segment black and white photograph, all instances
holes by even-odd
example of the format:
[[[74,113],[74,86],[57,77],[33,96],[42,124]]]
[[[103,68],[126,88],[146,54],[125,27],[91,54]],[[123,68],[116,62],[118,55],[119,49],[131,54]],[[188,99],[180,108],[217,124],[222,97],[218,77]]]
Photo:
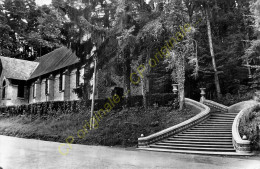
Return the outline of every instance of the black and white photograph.
[[[0,0],[0,169],[260,169],[260,0]]]

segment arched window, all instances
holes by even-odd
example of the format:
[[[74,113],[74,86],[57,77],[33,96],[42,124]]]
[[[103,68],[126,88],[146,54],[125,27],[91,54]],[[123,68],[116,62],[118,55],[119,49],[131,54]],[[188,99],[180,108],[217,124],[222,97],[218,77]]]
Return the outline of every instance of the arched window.
[[[3,83],[3,87],[2,85],[3,89],[2,94],[2,98],[4,99],[6,95],[6,81],[4,79]]]

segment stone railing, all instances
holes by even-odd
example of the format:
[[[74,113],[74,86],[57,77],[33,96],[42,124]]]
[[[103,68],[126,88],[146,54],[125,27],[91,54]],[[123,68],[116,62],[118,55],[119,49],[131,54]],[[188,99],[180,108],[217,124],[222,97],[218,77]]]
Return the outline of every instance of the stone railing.
[[[210,109],[209,107],[205,105],[190,99],[185,98],[187,99],[185,99],[186,104],[196,107],[201,110],[201,113],[200,113],[192,118],[183,122],[179,124],[163,130],[154,134],[144,137],[138,138],[138,147],[141,148],[149,147],[149,145],[161,140],[165,139],[171,136],[175,135],[196,125],[200,123],[208,118],[210,114]]]
[[[204,104],[210,107],[211,108],[219,110],[222,112],[227,113],[229,109],[230,108],[226,106],[210,100],[204,100],[203,103]]]
[[[260,104],[255,103],[254,105],[252,102],[252,104],[245,108],[240,111],[236,117],[233,123],[232,128],[232,135],[233,145],[237,152],[244,154],[250,153],[251,151],[251,144],[249,140],[243,140],[240,135],[239,132],[239,126],[241,119],[244,115],[246,115],[254,110],[255,108],[260,107]]]

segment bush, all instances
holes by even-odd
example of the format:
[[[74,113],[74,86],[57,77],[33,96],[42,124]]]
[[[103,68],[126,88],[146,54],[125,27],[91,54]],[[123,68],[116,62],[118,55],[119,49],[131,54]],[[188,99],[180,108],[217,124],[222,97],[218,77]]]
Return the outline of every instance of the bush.
[[[243,101],[247,101],[253,99],[253,98],[255,95],[255,91],[251,91],[243,94],[237,95],[239,94],[233,95],[229,94],[229,93],[225,95],[224,95],[219,99],[213,99],[213,101],[215,101],[224,105],[229,106],[230,106]]]
[[[260,123],[260,105],[253,110],[254,111],[247,113],[249,114],[244,114],[241,119],[239,126],[239,132],[241,137],[244,135],[246,135],[251,142],[253,146],[253,150],[260,150],[260,133],[259,129]]]
[[[177,96],[177,95],[172,94],[174,93],[165,93],[163,94],[152,94],[147,96],[148,98],[148,105],[151,106],[155,104],[158,104],[160,106],[165,106],[169,105],[170,101],[172,103]]]
[[[47,102],[37,103],[26,105],[17,106],[1,107],[0,110],[0,114],[4,114],[8,116],[13,116],[22,115],[31,116],[32,120],[42,117],[44,118],[48,118],[48,116],[56,117],[61,114],[70,114],[71,112],[75,113],[79,113],[86,112],[87,109],[90,109],[91,105],[91,100],[83,101],[84,100],[81,100],[77,101],[61,101]],[[154,104],[158,104],[160,106],[165,106],[169,105],[169,102],[173,102],[173,101],[176,96],[172,95],[174,94],[168,93],[170,94],[158,94],[148,95],[147,97],[148,105],[153,106]],[[143,103],[143,96],[132,96],[130,99],[130,107],[142,107]],[[95,111],[96,111],[104,107],[105,103],[107,103],[109,99],[99,99],[95,100],[95,105],[94,107]],[[122,100],[121,102],[114,107],[114,109],[122,108],[125,104],[125,100]]]

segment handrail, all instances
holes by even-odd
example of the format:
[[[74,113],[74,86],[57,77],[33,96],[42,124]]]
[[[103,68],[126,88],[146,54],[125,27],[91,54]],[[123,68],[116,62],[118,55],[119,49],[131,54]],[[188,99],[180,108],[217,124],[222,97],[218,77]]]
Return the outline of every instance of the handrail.
[[[181,123],[163,130],[159,132],[153,134],[146,137],[144,137],[138,138],[138,147],[140,148],[149,147],[149,144],[151,144],[164,139],[168,137],[179,133],[201,122],[209,117],[210,113],[210,108],[207,106],[203,104],[193,100],[186,98],[185,99],[186,104],[192,105],[200,109],[201,111],[202,112],[198,114],[190,119],[187,120]]]
[[[211,100],[204,100],[203,104],[208,105],[206,106],[212,107],[216,109],[221,110],[223,112],[228,112],[229,107],[218,103]]]

